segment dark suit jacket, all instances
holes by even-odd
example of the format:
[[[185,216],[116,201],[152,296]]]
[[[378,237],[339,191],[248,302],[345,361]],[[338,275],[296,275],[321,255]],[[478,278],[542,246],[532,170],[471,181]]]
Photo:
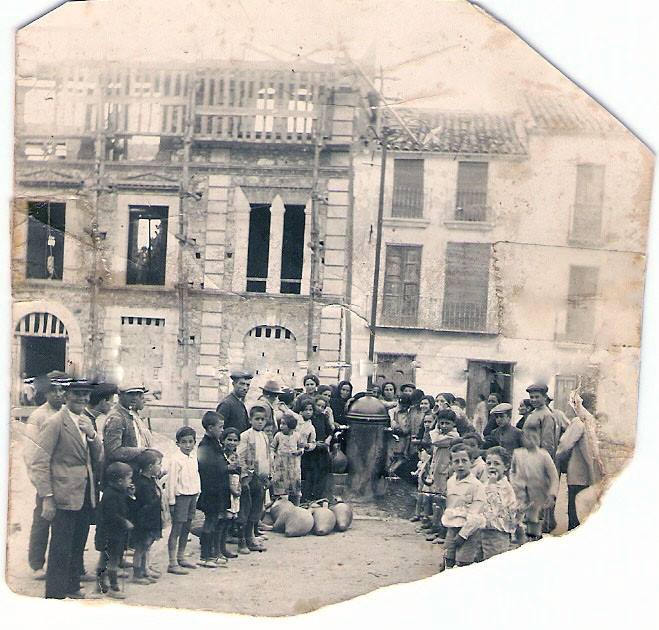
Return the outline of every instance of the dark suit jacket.
[[[228,463],[221,445],[218,440],[205,435],[200,442],[197,451],[198,466],[201,483],[201,492],[196,507],[204,513],[217,514],[228,509],[230,505],[229,476]]]
[[[73,511],[80,510],[84,504],[85,492],[91,490],[90,496],[93,507],[95,503],[95,481],[93,469],[100,465],[103,455],[103,446],[100,437],[97,433],[94,440],[86,440],[86,447],[81,438],[76,421],[71,416],[65,405],[61,410],[49,418],[42,427],[37,439],[37,451],[32,463],[32,480],[40,497],[53,496],[57,509]]]

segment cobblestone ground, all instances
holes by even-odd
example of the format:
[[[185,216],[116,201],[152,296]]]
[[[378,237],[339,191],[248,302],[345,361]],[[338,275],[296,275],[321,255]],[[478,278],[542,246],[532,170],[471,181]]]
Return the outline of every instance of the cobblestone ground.
[[[165,573],[158,584],[147,586],[134,585],[125,580],[126,604],[202,609],[214,611],[276,616],[307,612],[328,604],[340,602],[395,583],[413,581],[430,576],[437,572],[441,556],[441,546],[429,544],[415,531],[413,523],[372,510],[361,509],[349,531],[322,537],[287,538],[282,535],[269,533],[266,553],[253,553],[231,561],[228,568],[193,570],[186,576],[176,576]],[[14,432],[12,438],[10,484],[10,507],[7,552],[7,583],[12,590],[23,595],[39,597],[43,596],[44,582],[32,580],[27,563],[27,544],[34,500],[34,490],[27,478],[21,456],[21,438]],[[166,540],[159,540],[155,547],[155,563],[163,570],[166,566]],[[93,571],[97,556],[93,548],[93,528],[84,560],[88,571]],[[189,548],[194,559],[198,557],[198,540],[193,536]],[[286,584],[285,592],[297,594],[293,597],[282,597],[281,584]],[[160,442],[159,447],[166,451],[168,445]],[[91,591],[94,584],[87,584],[87,590]],[[263,589],[263,584],[270,584],[272,588]]]

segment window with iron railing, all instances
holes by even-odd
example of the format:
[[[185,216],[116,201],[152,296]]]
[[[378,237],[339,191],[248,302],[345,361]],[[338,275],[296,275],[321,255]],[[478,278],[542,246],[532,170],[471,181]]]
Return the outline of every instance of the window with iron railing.
[[[129,206],[129,223],[127,268],[126,283],[141,285],[164,285],[166,272],[168,211],[167,206]]]
[[[386,251],[384,288],[382,306],[382,323],[386,325],[416,326],[418,322],[418,314],[421,256],[422,246],[387,245]]]
[[[443,328],[464,331],[487,331],[487,312],[491,248],[489,244],[477,243],[448,243],[446,253],[444,295],[442,318]]]
[[[570,239],[585,242],[593,242],[599,240],[602,234],[602,213],[604,190],[604,166],[596,164],[577,164],[575,199],[570,230]]]
[[[28,202],[27,266],[26,273],[27,278],[58,280],[63,280],[63,270],[65,234],[65,204],[46,201]]]
[[[424,160],[418,159],[394,159],[394,173],[393,192],[391,212],[391,217],[408,218],[422,218],[424,202]]]
[[[458,162],[458,173],[455,216],[455,221],[488,221],[487,193],[488,179],[488,162]]]

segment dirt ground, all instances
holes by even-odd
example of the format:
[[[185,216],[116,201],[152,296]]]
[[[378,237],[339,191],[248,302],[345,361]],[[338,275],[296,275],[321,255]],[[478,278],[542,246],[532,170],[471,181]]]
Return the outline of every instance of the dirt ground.
[[[357,508],[355,521],[349,531],[322,537],[310,535],[300,538],[290,538],[269,532],[266,552],[247,555],[231,561],[227,568],[207,569],[198,568],[184,577],[165,573],[157,584],[146,586],[134,585],[125,580],[126,604],[189,608],[256,615],[278,616],[309,612],[322,606],[347,600],[387,585],[421,579],[436,574],[441,558],[441,546],[428,543],[416,532],[412,523],[372,509]],[[34,490],[27,478],[21,456],[21,437],[13,433],[12,438],[10,484],[10,507],[7,549],[7,585],[21,595],[43,597],[44,582],[31,579],[27,561],[27,546],[34,502]],[[155,565],[166,569],[166,539],[157,542],[154,548]],[[88,571],[93,571],[97,558],[93,545],[93,529],[88,540],[85,562]],[[198,558],[199,540],[193,536],[188,548],[192,559]],[[289,598],[282,597],[280,584],[286,584],[286,593],[297,594]],[[86,591],[93,591],[93,584],[86,584]],[[273,588],[262,589],[267,583]]]

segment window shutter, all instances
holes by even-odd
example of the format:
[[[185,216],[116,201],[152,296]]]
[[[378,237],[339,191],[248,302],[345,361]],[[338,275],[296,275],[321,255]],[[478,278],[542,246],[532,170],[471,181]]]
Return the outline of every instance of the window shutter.
[[[423,216],[424,180],[424,161],[420,159],[394,159],[394,183],[392,207],[392,216],[399,217],[417,218]]]
[[[482,221],[487,218],[486,208],[487,204],[488,162],[458,162],[458,174],[456,204],[456,220]]]
[[[383,304],[382,311],[384,323],[394,325],[416,325],[417,321],[420,275],[421,253],[421,246],[409,246],[387,245],[386,256]]]

